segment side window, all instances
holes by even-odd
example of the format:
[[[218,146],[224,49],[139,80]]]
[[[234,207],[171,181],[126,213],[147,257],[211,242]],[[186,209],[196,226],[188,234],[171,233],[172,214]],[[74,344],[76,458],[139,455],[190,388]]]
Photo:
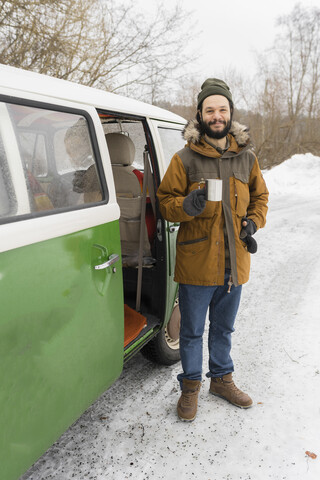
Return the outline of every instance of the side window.
[[[167,165],[168,166],[174,154],[185,146],[186,143],[182,136],[182,131],[177,129],[161,127],[157,127],[160,135],[164,153],[165,160]]]
[[[143,154],[145,146],[147,142],[142,122],[138,120],[132,120],[108,118],[106,121],[102,116],[101,120],[105,134],[115,133],[122,134],[129,138],[134,144],[134,153],[133,162],[131,163],[133,167],[141,171],[143,170]]]
[[[28,171],[32,172],[35,177],[46,177],[48,174],[48,164],[45,141],[45,137],[43,133],[25,132],[21,132],[19,135],[20,150],[23,152],[23,157],[25,165]]]
[[[0,218],[15,214],[16,210],[16,199],[14,190],[12,185],[12,181],[10,173],[8,166],[7,158],[2,139],[2,136],[0,136]]]
[[[24,185],[19,184],[14,185],[14,189],[27,189],[29,200],[29,212],[50,211],[80,206],[101,201],[103,196],[90,135],[88,122],[84,115],[42,108],[7,103],[6,107],[12,127],[12,140],[15,144],[15,152],[8,147],[3,153],[7,160],[10,170],[14,169],[17,162],[16,153],[20,153],[20,162],[24,180]]]

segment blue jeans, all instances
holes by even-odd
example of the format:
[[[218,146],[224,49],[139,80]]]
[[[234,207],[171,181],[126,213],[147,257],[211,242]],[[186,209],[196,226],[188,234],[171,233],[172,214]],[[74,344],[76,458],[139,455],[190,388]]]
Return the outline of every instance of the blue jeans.
[[[230,355],[231,347],[231,335],[234,330],[234,324],[240,301],[242,286],[236,287],[232,285],[230,293],[227,293],[230,271],[226,271],[224,286],[200,286],[183,284],[179,284],[179,304],[181,315],[180,340],[180,350],[183,373],[177,375],[181,386],[183,378],[194,380],[202,380],[203,346],[203,337],[206,315],[209,307],[209,335],[208,339],[209,359],[209,371],[206,377],[220,377],[234,371],[233,362]]]

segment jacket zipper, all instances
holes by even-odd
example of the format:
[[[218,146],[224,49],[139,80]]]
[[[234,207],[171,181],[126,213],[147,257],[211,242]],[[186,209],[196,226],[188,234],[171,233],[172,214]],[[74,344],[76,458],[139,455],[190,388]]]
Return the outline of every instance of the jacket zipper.
[[[234,178],[234,183],[235,199],[235,210],[237,209],[238,195],[237,193],[236,182]]]
[[[185,245],[197,243],[208,240],[208,237],[207,236],[205,237],[198,239],[187,241],[182,242],[178,242],[178,245]]]
[[[232,276],[230,273],[228,284],[229,287],[227,293],[230,293],[231,292],[231,288],[233,284],[232,277]]]

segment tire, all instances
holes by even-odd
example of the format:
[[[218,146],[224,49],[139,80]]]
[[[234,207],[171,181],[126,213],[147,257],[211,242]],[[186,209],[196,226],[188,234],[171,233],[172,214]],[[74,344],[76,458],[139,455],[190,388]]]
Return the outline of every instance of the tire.
[[[148,359],[156,363],[169,366],[177,363],[180,359],[179,339],[180,325],[180,312],[178,303],[176,302],[169,321],[165,327],[161,329],[155,338],[150,341],[147,345],[142,348],[141,353]]]

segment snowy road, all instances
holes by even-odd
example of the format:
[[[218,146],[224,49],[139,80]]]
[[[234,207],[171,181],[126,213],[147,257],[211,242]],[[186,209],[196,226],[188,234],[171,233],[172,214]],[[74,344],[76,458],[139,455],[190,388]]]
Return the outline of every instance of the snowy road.
[[[68,479],[87,480],[161,479],[230,480],[320,480],[320,293],[320,188],[310,191],[309,196],[288,195],[271,197],[267,227],[256,234],[258,253],[252,257],[251,279],[245,287],[233,337],[233,354],[236,383],[253,397],[254,407],[248,410],[241,410],[208,393],[208,379],[204,380],[200,396],[198,415],[194,423],[188,424],[179,421],[176,415],[176,404],[179,394],[175,377],[180,370],[179,364],[169,368],[153,365],[139,355],[126,365],[121,377],[60,439],[20,480]],[[305,451],[317,453],[316,460],[306,456]],[[205,347],[205,363],[208,358]]]

